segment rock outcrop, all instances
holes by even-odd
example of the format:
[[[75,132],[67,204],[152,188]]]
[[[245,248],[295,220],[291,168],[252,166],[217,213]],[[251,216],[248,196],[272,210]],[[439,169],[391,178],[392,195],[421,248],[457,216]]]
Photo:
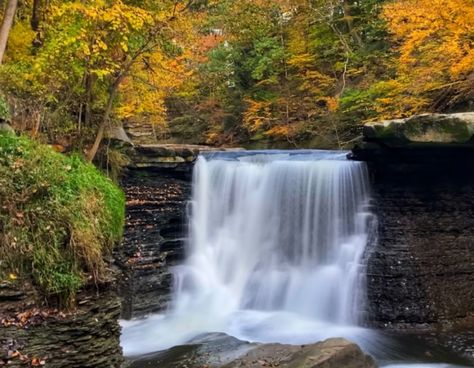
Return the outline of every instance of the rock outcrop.
[[[371,323],[379,326],[410,327],[454,326],[459,327],[471,325],[474,312],[474,145],[472,138],[474,123],[474,113],[443,115],[436,114],[416,116],[409,119],[367,124],[364,128],[364,142],[354,148],[351,158],[368,162],[372,183],[374,206],[378,220],[378,239],[369,249],[367,270],[369,317]]]
[[[152,145],[137,145],[131,152],[131,168],[148,170],[159,169],[171,169],[175,171],[185,171],[189,172],[192,168],[194,161],[200,153],[208,153],[218,151],[231,151],[242,150],[238,148],[218,148],[200,145],[157,144]]]
[[[357,345],[347,340],[339,338],[333,338],[319,343],[300,346],[273,344],[260,345],[250,351],[243,356],[230,363],[223,366],[223,368],[253,368],[270,367],[293,368],[374,368],[377,366],[374,360],[369,356],[363,353]]]
[[[474,112],[470,113],[444,114],[428,114],[416,115],[406,119],[399,119],[370,123],[366,124],[363,129],[364,137],[366,141],[372,141],[392,147],[434,143],[437,146],[445,144],[461,144],[459,145],[474,143],[472,139],[474,135]]]
[[[242,341],[224,334],[208,334],[190,342],[190,345],[177,346],[165,351],[151,354],[133,359],[129,363],[130,368],[160,367],[173,368],[200,368],[204,367],[213,368],[256,368],[269,367],[292,368],[373,368],[377,366],[373,358],[365,353],[355,344],[342,338],[335,338],[313,344],[303,345],[260,344]]]
[[[54,310],[38,309],[33,301],[21,291],[3,286],[0,293],[0,365],[5,365],[9,367],[44,366],[54,368],[62,368],[66,367],[77,368],[120,368],[123,360],[121,348],[119,343],[120,329],[118,322],[120,314],[120,301],[115,292],[109,290],[98,293],[94,290],[82,293],[78,296],[79,304],[77,309],[72,312],[59,312]]]

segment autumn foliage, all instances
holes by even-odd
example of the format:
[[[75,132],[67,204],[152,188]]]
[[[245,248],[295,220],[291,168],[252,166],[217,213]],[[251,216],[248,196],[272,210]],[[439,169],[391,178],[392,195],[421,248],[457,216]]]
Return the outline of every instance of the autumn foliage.
[[[415,106],[414,113],[422,109],[446,109],[470,98],[474,98],[474,2],[467,0],[403,0],[386,4],[383,14],[384,18],[388,21],[392,35],[398,51],[397,68],[399,81],[403,84],[402,89],[404,93],[420,97],[420,106]]]
[[[434,111],[461,111],[469,109],[474,98],[474,3],[469,0],[240,0],[185,0],[141,1],[80,0],[38,2],[33,0],[19,0],[0,74],[1,95],[11,106],[16,127],[53,143],[72,145],[94,154],[108,128],[126,123],[130,126],[149,126],[154,133],[151,142],[170,140],[196,143],[335,147],[348,146],[359,134],[360,125],[363,121],[406,116],[414,113]]]

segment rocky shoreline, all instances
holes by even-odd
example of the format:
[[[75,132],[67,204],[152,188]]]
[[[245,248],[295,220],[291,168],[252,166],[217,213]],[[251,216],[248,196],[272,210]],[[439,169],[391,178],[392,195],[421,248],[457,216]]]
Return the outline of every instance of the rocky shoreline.
[[[122,352],[119,341],[120,337],[120,328],[118,321],[120,315],[120,301],[113,286],[109,285],[101,290],[90,290],[81,292],[77,299],[77,307],[70,311],[60,311],[50,308],[39,308],[30,295],[24,294],[19,290],[8,288],[4,284],[0,292],[0,366],[5,365],[9,367],[42,366],[57,368],[71,367],[76,368],[120,368],[123,362]]]

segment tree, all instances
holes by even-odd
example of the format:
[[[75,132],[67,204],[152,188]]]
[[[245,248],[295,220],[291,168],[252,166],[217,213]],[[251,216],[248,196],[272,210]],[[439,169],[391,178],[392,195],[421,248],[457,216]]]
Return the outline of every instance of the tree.
[[[7,44],[9,34],[12,27],[13,22],[18,3],[18,0],[8,0],[5,12],[0,30],[0,64],[2,63]]]
[[[0,82],[3,90],[16,107],[16,120],[33,120],[20,125],[34,132],[42,130],[49,135],[48,140],[55,140],[63,136],[80,147],[92,143],[90,137],[97,137],[89,152],[90,160],[94,157],[99,147],[105,130],[112,124],[118,124],[123,119],[143,119],[151,123],[155,117],[164,120],[164,98],[189,76],[188,61],[192,56],[192,49],[186,44],[193,34],[191,18],[187,14],[193,11],[193,17],[198,19],[200,10],[183,2],[170,0],[157,3],[152,1],[66,1],[52,0],[45,2],[36,0],[26,4],[13,27],[9,43],[8,62],[0,70]]]
[[[388,23],[399,54],[397,71],[398,75],[397,80],[402,87],[403,96],[420,96],[420,104],[409,109],[409,113],[427,109],[445,110],[459,106],[474,98],[474,3],[469,0],[400,0],[386,5],[383,14]]]

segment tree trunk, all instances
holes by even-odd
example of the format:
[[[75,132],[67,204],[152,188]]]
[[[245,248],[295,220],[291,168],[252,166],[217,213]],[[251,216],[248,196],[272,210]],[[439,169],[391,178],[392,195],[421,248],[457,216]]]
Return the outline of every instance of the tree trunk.
[[[117,94],[118,88],[124,76],[119,76],[114,82],[110,88],[108,100],[105,112],[94,143],[88,154],[88,161],[92,162],[96,155],[100,145],[104,136],[105,130],[109,124],[110,116],[112,112],[113,106],[114,101]]]
[[[5,12],[1,28],[0,29],[0,64],[2,63],[7,44],[8,38],[13,22],[18,3],[18,0],[8,0],[7,6]]]
[[[40,16],[41,0],[33,0],[33,4],[31,22],[30,20],[32,30],[36,32],[39,30],[40,22]]]
[[[94,84],[94,76],[88,72],[87,73],[85,81],[86,97],[85,106],[84,125],[88,127],[89,126],[90,126],[92,114],[92,105],[93,97],[92,93]]]

